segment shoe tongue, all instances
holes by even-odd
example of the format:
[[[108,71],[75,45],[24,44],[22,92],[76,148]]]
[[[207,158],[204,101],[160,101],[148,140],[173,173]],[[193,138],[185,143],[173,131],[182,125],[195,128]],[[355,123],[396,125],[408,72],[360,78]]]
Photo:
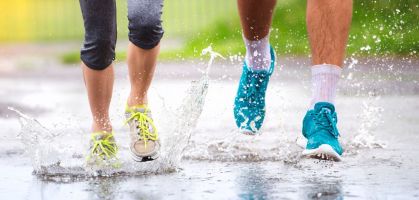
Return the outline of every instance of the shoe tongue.
[[[145,114],[149,117],[153,116],[151,114],[151,113],[150,109],[142,107],[139,107],[135,108],[130,108],[130,109],[126,111],[129,117],[132,113],[133,112],[137,112]]]
[[[268,70],[262,69],[258,70],[250,69],[246,67],[248,71],[248,73],[252,74],[252,76],[256,77],[254,78],[258,78],[261,77],[259,78],[265,77],[270,75],[269,68]]]
[[[144,113],[148,110],[145,108],[133,108],[132,111]]]
[[[113,139],[113,134],[108,132],[98,132],[96,133],[92,133],[94,134],[94,138],[97,140],[102,140],[106,138],[110,135],[112,135],[112,137],[108,139],[114,140]]]
[[[333,104],[326,102],[318,102],[320,103],[316,103],[314,107],[314,109],[316,113],[320,112],[323,108],[325,108],[331,111],[330,112],[330,113],[334,113],[335,112],[335,108]]]
[[[148,113],[146,114],[150,113],[150,110],[149,110],[147,105],[139,105],[128,107],[128,106],[127,104],[126,111],[126,112],[130,112],[135,111],[133,112]]]

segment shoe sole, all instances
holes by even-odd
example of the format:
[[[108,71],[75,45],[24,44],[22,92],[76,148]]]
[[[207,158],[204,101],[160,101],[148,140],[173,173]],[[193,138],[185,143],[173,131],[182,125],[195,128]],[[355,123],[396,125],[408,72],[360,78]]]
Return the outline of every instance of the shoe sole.
[[[138,156],[134,153],[133,152],[133,151],[130,147],[130,153],[133,160],[137,162],[144,162],[156,160],[159,156],[159,152],[158,151],[151,155],[142,157]]]
[[[337,153],[334,150],[330,145],[326,144],[323,144],[318,147],[319,148],[313,149],[307,149],[302,152],[302,155],[309,158],[313,158],[323,160],[341,161],[343,160],[341,156]]]
[[[246,135],[255,136],[253,135],[258,135],[261,133],[257,132],[254,132],[250,130],[246,129],[239,129],[239,133]]]

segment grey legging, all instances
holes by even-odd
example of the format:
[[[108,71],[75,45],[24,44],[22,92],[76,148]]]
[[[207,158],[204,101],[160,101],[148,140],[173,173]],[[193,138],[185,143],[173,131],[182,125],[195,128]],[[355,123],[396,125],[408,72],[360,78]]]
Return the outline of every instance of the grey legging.
[[[84,21],[85,33],[85,39],[81,51],[81,59],[89,68],[97,70],[102,70],[111,64],[115,57],[115,47],[117,35],[116,16],[116,5],[115,0],[79,0]],[[153,49],[160,41],[164,32],[161,23],[161,17],[163,4],[163,0],[128,0],[129,40],[138,47],[144,49]]]

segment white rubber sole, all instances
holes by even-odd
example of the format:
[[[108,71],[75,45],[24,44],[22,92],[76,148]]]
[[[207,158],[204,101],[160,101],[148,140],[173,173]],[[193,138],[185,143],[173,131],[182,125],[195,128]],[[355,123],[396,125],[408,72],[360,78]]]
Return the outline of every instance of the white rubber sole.
[[[132,159],[137,162],[144,162],[156,160],[159,156],[159,151],[157,151],[153,154],[146,156],[141,157],[136,155],[130,147],[130,154]]]
[[[341,156],[333,150],[333,149],[330,145],[326,144],[323,144],[318,147],[319,148],[313,149],[307,149],[302,152],[302,155],[306,157],[318,159],[323,160],[341,161],[343,160]]]
[[[258,132],[254,132],[250,130],[246,129],[239,129],[239,133],[246,135],[249,135],[253,136],[258,135],[260,134],[258,130]]]

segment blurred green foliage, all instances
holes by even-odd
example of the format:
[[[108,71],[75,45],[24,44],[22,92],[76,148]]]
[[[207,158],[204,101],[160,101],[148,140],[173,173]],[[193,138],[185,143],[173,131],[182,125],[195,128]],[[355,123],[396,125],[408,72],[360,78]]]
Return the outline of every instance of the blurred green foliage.
[[[367,56],[392,56],[396,55],[417,57],[419,50],[419,1],[415,0],[385,0],[379,1],[362,0],[354,1],[353,22],[351,27],[350,36],[348,43],[348,54],[356,56],[358,55]],[[291,54],[296,55],[309,53],[305,19],[306,0],[296,0],[279,2],[274,16],[271,34],[271,44],[276,47],[278,54]],[[184,48],[175,53],[180,57],[194,57],[199,56],[200,50],[212,44],[213,48],[225,55],[244,54],[244,50],[238,17],[233,20],[226,20],[220,19],[214,25],[209,27],[188,41]]]
[[[170,59],[199,57],[202,49],[210,45],[225,56],[243,54],[244,50],[235,0],[165,0],[163,16],[163,24],[166,32],[165,37],[170,40],[181,41],[181,46],[167,50],[163,49],[161,58]],[[417,57],[419,50],[419,0],[354,0],[353,20],[348,45],[348,54],[356,56],[410,56]],[[81,42],[83,34],[82,21],[78,1],[62,0],[0,0],[0,6],[3,10],[0,15],[0,42],[38,42],[53,41],[76,40]],[[271,34],[271,43],[280,55],[307,55],[309,51],[307,37],[305,21],[305,10],[306,0],[288,0],[278,2],[273,22]],[[126,0],[116,0],[118,11],[118,39],[127,39]],[[79,62],[78,49],[73,49],[61,59],[66,63]],[[125,57],[125,52],[117,52],[117,59],[122,61]]]
[[[0,0],[0,43],[23,42],[40,42],[74,40],[82,40],[83,36],[83,22],[79,5],[79,0]],[[229,0],[165,0],[163,10],[163,24],[166,31],[165,37],[181,37],[195,33],[212,24],[215,20],[228,17],[227,12],[235,15],[235,1]],[[119,39],[126,39],[128,34],[127,4],[127,0],[115,0],[117,7],[117,19],[118,35]]]

